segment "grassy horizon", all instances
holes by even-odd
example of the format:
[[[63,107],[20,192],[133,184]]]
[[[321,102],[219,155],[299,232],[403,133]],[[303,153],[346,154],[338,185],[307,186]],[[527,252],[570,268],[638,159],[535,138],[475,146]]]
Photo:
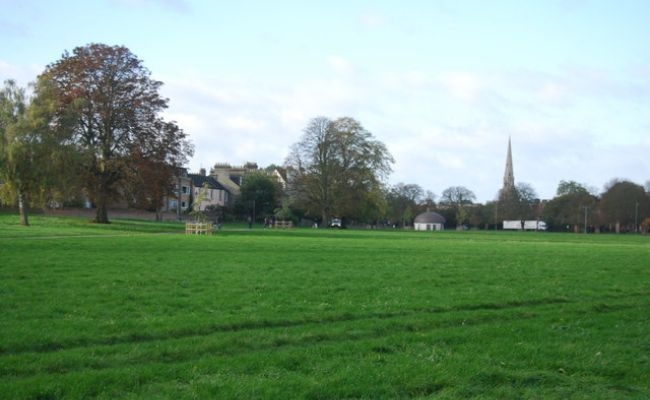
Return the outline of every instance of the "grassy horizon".
[[[107,227],[69,218],[32,217],[32,227],[19,227],[11,216],[0,216],[0,300],[0,398],[312,398],[649,398],[650,336],[648,262],[650,251],[649,237],[506,232],[415,232],[293,229],[289,230],[227,229],[210,236],[183,236],[181,224],[117,220]]]

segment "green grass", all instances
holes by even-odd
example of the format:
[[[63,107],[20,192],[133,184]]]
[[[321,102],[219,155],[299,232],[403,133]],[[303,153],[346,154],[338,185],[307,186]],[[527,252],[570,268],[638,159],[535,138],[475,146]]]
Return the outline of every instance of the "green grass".
[[[14,216],[0,216],[0,397],[46,399],[73,398],[293,398],[322,399],[359,398],[467,398],[610,399],[650,397],[650,237],[636,236],[474,232],[443,232],[433,233],[297,229],[284,231],[227,229],[211,236],[183,236],[182,225],[121,220],[104,227],[76,219],[34,216],[30,228],[19,227]]]

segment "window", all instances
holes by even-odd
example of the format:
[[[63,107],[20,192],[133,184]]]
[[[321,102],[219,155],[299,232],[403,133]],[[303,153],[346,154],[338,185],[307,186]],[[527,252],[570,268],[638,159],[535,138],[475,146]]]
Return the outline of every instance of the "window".
[[[190,189],[186,186],[182,186],[182,193],[184,194],[186,194],[190,191],[187,189]]]

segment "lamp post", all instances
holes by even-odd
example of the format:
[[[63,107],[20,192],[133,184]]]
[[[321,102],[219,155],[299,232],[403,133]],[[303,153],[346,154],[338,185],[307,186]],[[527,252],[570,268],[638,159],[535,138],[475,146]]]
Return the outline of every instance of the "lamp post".
[[[583,206],[584,210],[584,232],[586,235],[587,231],[587,214],[589,207],[585,206]]]
[[[637,233],[638,233],[638,211],[639,203],[640,202],[636,201],[635,208],[635,213],[634,228],[635,226],[634,232]]]

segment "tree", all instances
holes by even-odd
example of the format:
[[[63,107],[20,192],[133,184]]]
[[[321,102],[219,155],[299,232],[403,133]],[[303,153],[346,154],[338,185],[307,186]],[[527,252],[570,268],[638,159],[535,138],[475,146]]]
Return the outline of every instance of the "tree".
[[[486,202],[484,206],[480,210],[480,224],[484,225],[485,229],[498,229],[499,222],[503,220],[498,214],[498,200]]]
[[[453,210],[455,214],[457,229],[461,229],[463,224],[467,221],[468,216],[467,205],[471,205],[475,199],[475,194],[470,190],[462,186],[456,186],[454,187],[450,187],[444,190],[441,196],[440,203]]]
[[[435,208],[435,200],[436,196],[434,192],[427,190],[424,196],[424,198],[421,204],[424,210],[431,209]]]
[[[194,218],[195,222],[204,222],[207,220],[207,216],[205,212],[201,208],[201,204],[208,199],[208,192],[210,189],[208,182],[204,182],[203,185],[193,200],[191,208],[190,215]]]
[[[275,210],[280,204],[281,191],[279,183],[267,174],[258,172],[246,174],[240,188],[240,195],[237,201],[237,208],[242,215],[250,214],[252,220],[260,219],[274,214]]]
[[[556,196],[571,195],[579,194],[584,195],[590,194],[585,185],[579,183],[574,181],[569,181],[561,180],[558,185],[556,192]]]
[[[127,190],[131,200],[136,207],[155,211],[157,221],[163,220],[161,211],[165,197],[172,195],[175,185],[172,178],[179,167],[187,163],[187,155],[193,154],[193,146],[177,133],[179,129],[175,124],[161,121],[159,123],[168,125],[159,131],[163,134],[156,138],[147,138],[146,142],[133,146],[130,167],[126,172],[125,178]]]
[[[185,134],[172,122],[165,122],[159,115],[167,106],[168,100],[161,97],[158,91],[163,83],[151,79],[149,71],[143,66],[142,62],[125,47],[92,44],[75,48],[71,54],[65,52],[60,60],[47,66],[45,70],[38,78],[35,90],[36,97],[55,103],[54,115],[49,124],[53,132],[76,146],[82,161],[85,188],[97,208],[96,223],[108,223],[107,208],[110,200],[119,197],[120,191],[134,166],[142,157],[160,162],[181,161],[190,148],[186,144]]]
[[[606,224],[613,225],[618,234],[621,228],[636,231],[640,223],[648,214],[650,210],[650,199],[646,194],[645,189],[641,186],[629,181],[621,180],[614,180],[608,184],[606,191],[602,195],[599,207],[601,213],[602,221]]]
[[[584,213],[595,209],[596,197],[590,194],[585,185],[572,181],[566,181],[562,180],[559,184],[554,198],[547,202],[543,212],[543,218],[547,222],[550,229],[559,230],[565,230],[572,227],[574,232],[580,232],[580,225],[584,223]]]
[[[33,179],[30,172],[30,162],[35,158],[33,154],[34,147],[26,134],[25,125],[27,104],[24,89],[17,86],[13,80],[6,80],[0,94],[0,183],[2,190],[2,197],[10,204],[18,203],[20,216],[20,223],[25,226],[29,225],[28,218],[29,193]]]
[[[372,134],[363,128],[359,122],[349,117],[340,118],[332,121],[324,117],[319,117],[310,121],[301,139],[291,147],[290,153],[285,162],[287,169],[288,189],[293,201],[313,217],[320,217],[325,224],[333,214],[342,217],[357,217],[362,215],[369,202],[378,201],[380,196],[367,196],[368,193],[380,193],[382,180],[391,172],[392,157],[382,142],[373,139]]]
[[[405,226],[411,223],[414,217],[414,213],[419,203],[422,199],[424,195],[424,190],[418,184],[405,184],[400,182],[390,188],[386,196],[389,208],[389,218],[394,221],[399,221],[402,226]]]
[[[4,86],[0,92],[0,195],[8,204],[18,204],[21,225],[29,225],[28,209],[34,203],[44,204],[48,188],[47,184],[53,181],[52,167],[57,165],[60,153],[54,145],[43,134],[47,126],[41,117],[40,111],[43,109],[35,107],[27,100],[24,89],[17,86],[13,80],[4,81]]]
[[[505,220],[522,220],[530,218],[535,218],[539,217],[535,206],[539,203],[535,190],[530,184],[522,182],[513,187],[501,190],[499,194],[498,206],[498,214],[500,219]]]
[[[520,214],[523,219],[528,219],[530,218],[537,219],[541,216],[539,210],[540,201],[534,188],[529,183],[521,182],[516,185],[516,189],[518,194]]]
[[[514,185],[509,187],[506,187],[499,191],[498,199],[496,206],[499,220],[506,220],[521,219],[519,204],[519,195]]]

